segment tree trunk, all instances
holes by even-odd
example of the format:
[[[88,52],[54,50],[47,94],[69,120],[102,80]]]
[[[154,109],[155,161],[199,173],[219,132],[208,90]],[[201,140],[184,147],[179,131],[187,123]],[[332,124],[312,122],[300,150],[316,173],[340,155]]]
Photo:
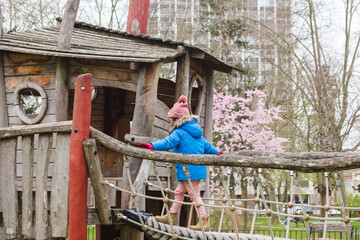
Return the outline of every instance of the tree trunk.
[[[322,173],[317,173],[316,176],[317,176],[318,186],[318,191],[320,195],[320,205],[322,205],[322,206],[326,204],[326,187],[324,181],[324,174]],[[325,212],[324,208],[321,208],[321,216],[324,217],[325,217]]]
[[[245,175],[242,176],[241,187],[241,198],[243,199],[247,198],[248,194],[247,188],[248,184],[248,180],[246,179],[244,180]],[[243,229],[247,229],[249,220],[247,211],[242,211],[241,218],[241,222],[243,226]],[[242,207],[245,208],[249,207],[248,206],[247,200],[242,202]]]
[[[276,196],[275,187],[271,184],[269,184],[270,190],[269,194],[270,200],[271,201],[276,201]],[[276,214],[272,214],[271,217],[271,222],[274,223],[279,223],[279,222],[278,218]],[[276,205],[275,203],[271,203],[271,210],[272,212],[276,212],[277,210]]]

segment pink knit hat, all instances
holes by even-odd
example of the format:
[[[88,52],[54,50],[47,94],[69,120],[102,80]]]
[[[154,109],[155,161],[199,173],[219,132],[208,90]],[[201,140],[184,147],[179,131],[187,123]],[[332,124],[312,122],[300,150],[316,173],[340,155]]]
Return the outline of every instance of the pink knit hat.
[[[188,106],[187,99],[183,94],[182,96],[180,96],[178,100],[170,110],[168,113],[168,117],[171,118],[176,118],[191,114],[189,112]]]

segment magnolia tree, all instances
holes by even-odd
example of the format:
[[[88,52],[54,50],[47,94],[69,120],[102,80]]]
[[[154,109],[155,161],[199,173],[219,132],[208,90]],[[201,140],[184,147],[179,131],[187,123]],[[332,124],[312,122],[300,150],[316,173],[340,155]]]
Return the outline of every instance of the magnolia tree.
[[[245,92],[246,97],[240,97],[236,95],[225,95],[221,93],[215,93],[214,98],[214,110],[213,114],[214,118],[213,140],[217,148],[226,153],[244,150],[260,150],[272,152],[284,151],[283,143],[288,140],[281,137],[277,137],[272,129],[274,125],[275,121],[281,121],[280,113],[281,111],[279,107],[273,107],[268,109],[265,107],[266,95],[263,91],[257,90]],[[257,183],[254,183],[255,169],[247,168],[235,168],[215,167],[210,170],[211,174],[210,185],[211,192],[220,196],[224,196],[224,190],[219,179],[220,174],[233,177],[231,186],[234,186],[234,175],[239,175],[240,179],[241,191],[242,198],[246,198],[247,194],[247,185],[252,184],[255,188]],[[244,214],[243,222],[246,226],[248,215]],[[234,192],[234,187],[230,187],[231,192]],[[263,174],[268,174],[265,170]],[[265,178],[269,181],[271,178]]]

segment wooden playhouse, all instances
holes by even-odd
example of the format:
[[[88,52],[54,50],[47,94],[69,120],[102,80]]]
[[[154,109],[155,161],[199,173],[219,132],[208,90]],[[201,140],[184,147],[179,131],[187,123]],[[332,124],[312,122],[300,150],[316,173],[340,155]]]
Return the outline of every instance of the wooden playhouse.
[[[169,125],[166,114],[180,94],[188,95],[192,113],[199,115],[205,138],[211,140],[212,124],[212,111],[214,70],[230,74],[233,68],[201,49],[184,43],[165,40],[144,35],[136,35],[77,22],[73,30],[71,50],[62,50],[57,48],[59,26],[4,35],[0,42],[0,128],[15,127],[72,120],[75,79],[80,74],[91,73],[93,77],[93,96],[91,114],[91,126],[119,140],[123,140],[127,133],[157,138],[162,138],[168,135]],[[121,185],[123,173],[123,157],[119,154],[101,146],[98,147],[103,176],[116,185]],[[19,135],[16,146],[15,169],[16,191],[20,200],[23,192],[23,168],[25,163],[22,159],[22,141]],[[3,239],[12,228],[5,229],[3,219],[7,208],[5,198],[10,186],[3,178],[0,190],[0,238]],[[55,154],[56,143],[53,143],[50,160],[45,176],[49,199],[54,188],[52,182],[59,155]],[[121,208],[121,196],[114,191],[109,190],[108,195],[111,206]],[[147,208],[158,214],[162,205],[149,201]],[[173,80],[160,77],[165,66],[174,76]],[[34,171],[32,185],[34,199],[37,186],[37,171]],[[23,99],[32,98],[37,104],[35,110],[28,112],[33,107]],[[89,187],[88,196],[88,206],[93,207],[95,203]],[[2,170],[9,160],[5,155],[1,157]],[[157,189],[148,185],[147,191],[156,195]],[[17,217],[21,226],[21,200]],[[56,183],[67,185],[66,172],[62,181]],[[164,171],[163,178],[165,186],[169,179]],[[34,149],[38,149],[38,140],[35,135]],[[137,174],[139,163],[132,174]],[[16,233],[21,236],[20,226]],[[34,167],[36,168],[37,160],[35,156]],[[33,200],[34,210],[37,200]],[[51,215],[50,202],[48,208]],[[167,166],[163,164],[165,171]]]

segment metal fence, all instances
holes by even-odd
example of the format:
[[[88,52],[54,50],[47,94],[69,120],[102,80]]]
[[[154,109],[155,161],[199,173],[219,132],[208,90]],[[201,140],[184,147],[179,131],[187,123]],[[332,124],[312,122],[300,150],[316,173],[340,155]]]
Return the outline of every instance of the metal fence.
[[[346,231],[328,231],[325,239],[340,240],[340,239],[344,240],[348,240]],[[307,234],[305,230],[290,230],[288,239],[296,239],[298,240],[303,239],[307,239]],[[322,240],[323,238],[323,232],[321,231],[311,231],[311,234],[310,239],[317,240]],[[282,229],[276,230],[278,229],[273,229],[272,232],[273,230],[274,237],[285,238],[286,236],[286,230]],[[352,240],[360,240],[360,233],[357,229],[356,227],[353,227],[350,234]],[[266,229],[260,229],[258,230],[254,230],[254,234],[256,234],[270,236],[270,230]],[[234,230],[227,229],[223,229],[222,232],[234,232]],[[244,233],[248,233],[251,231],[247,230],[239,230],[239,232]],[[211,231],[217,231],[215,229]]]

